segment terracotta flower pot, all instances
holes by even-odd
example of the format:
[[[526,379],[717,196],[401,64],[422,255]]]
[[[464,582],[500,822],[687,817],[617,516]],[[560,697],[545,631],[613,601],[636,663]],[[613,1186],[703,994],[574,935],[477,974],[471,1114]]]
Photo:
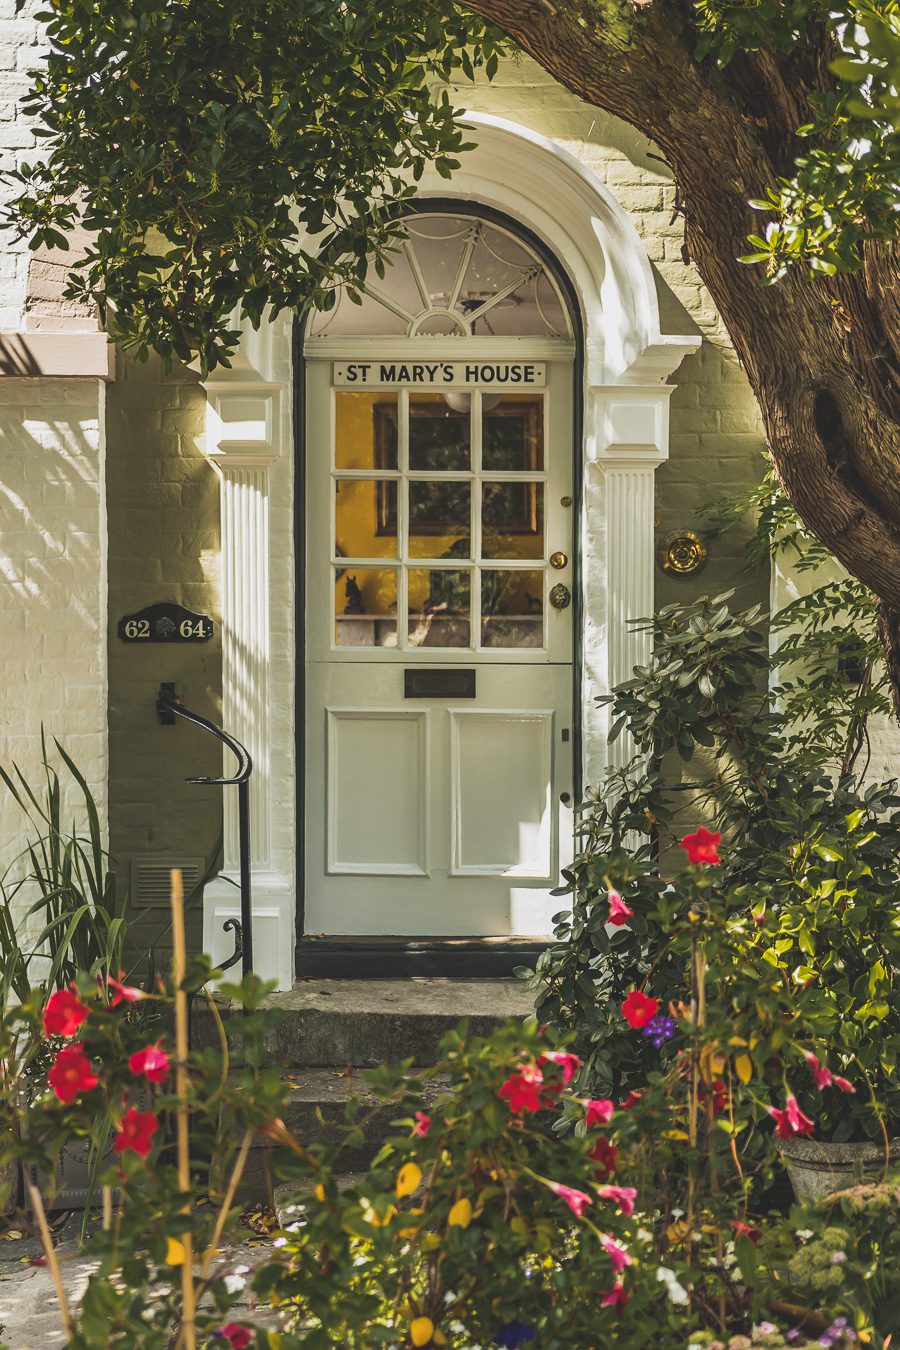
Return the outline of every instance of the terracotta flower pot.
[[[900,1162],[900,1139],[891,1139],[887,1160],[883,1143],[873,1141],[834,1143],[799,1136],[780,1144],[781,1150],[797,1201],[814,1200],[823,1195],[848,1188],[861,1182],[880,1181],[887,1164],[894,1165]]]

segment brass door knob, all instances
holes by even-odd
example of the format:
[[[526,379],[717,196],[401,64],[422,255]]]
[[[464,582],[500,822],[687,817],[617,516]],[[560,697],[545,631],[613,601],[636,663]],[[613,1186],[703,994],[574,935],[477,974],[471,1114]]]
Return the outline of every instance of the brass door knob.
[[[551,566],[555,569],[560,570],[566,567],[568,563],[568,557],[563,551],[557,551],[552,553],[549,560]]]
[[[571,596],[569,589],[565,585],[558,583],[552,587],[549,593],[550,604],[557,610],[563,610],[570,604]]]

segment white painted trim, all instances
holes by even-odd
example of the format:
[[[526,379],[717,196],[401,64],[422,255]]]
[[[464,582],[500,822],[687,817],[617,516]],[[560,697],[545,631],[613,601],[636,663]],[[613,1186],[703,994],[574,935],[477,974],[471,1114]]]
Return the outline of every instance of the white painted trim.
[[[700,344],[699,333],[662,334],[652,267],[629,216],[600,181],[570,153],[552,141],[510,121],[473,113],[468,118],[478,142],[450,183],[428,170],[420,186],[422,198],[453,196],[496,208],[537,234],[566,269],[578,295],[585,335],[584,427],[585,501],[581,523],[585,665],[584,758],[590,783],[610,759],[604,716],[593,701],[647,656],[649,639],[628,629],[627,620],[653,611],[654,471],[668,455],[668,403],[673,388],[663,383]],[[257,780],[258,810],[268,813],[268,852],[254,878],[255,906],[266,904],[266,922],[278,925],[277,962],[258,973],[291,983],[293,959],[296,768],[293,764],[295,683],[291,409],[280,393],[291,381],[290,316],[283,315],[256,330],[246,323],[233,368],[206,383],[210,407],[207,451],[226,483],[240,468],[252,471],[256,526],[238,513],[223,531],[223,566],[233,568],[242,558],[255,569],[246,608],[240,610],[235,595],[226,589],[223,622],[225,704],[249,738],[264,736],[268,754],[266,791]],[[308,353],[339,360],[370,348],[395,357],[450,348],[464,339],[413,339],[310,339]],[[223,949],[214,928],[226,911],[222,881],[208,887],[204,902],[205,945]],[[533,360],[563,356],[545,340],[524,343],[508,338],[491,342],[484,355],[518,357],[526,344]],[[266,650],[256,677],[266,681],[248,703],[242,647],[251,632]],[[621,741],[611,752],[619,763],[627,748]],[[266,612],[267,633],[252,628]],[[269,512],[258,514],[264,496]],[[480,353],[480,337],[470,349]]]

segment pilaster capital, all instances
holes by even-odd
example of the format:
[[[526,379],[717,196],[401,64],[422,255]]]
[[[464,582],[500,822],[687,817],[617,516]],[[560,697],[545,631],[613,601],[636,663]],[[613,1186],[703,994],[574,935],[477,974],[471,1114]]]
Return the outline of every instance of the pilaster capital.
[[[633,467],[643,464],[652,470],[668,458],[669,424],[669,402],[675,385],[636,385],[595,386],[586,410],[589,433],[587,447],[589,459],[608,469],[617,465]]]
[[[279,417],[280,399],[285,386],[281,382],[224,380],[205,382],[207,400],[205,454],[222,473],[230,468],[268,467],[279,455]]]

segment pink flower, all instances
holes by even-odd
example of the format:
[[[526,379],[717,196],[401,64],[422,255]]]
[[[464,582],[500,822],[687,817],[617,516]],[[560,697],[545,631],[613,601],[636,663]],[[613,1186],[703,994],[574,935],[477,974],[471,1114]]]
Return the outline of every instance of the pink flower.
[[[428,1133],[431,1125],[431,1118],[428,1113],[421,1111],[416,1111],[415,1116],[415,1123],[413,1129],[414,1134],[424,1138]]]
[[[835,1075],[833,1078],[833,1084],[845,1093],[855,1093],[856,1090],[853,1084],[843,1077]]]
[[[641,1092],[635,1090],[631,1090],[624,1101],[620,1105],[619,1109],[624,1110],[629,1110],[639,1102],[642,1096]]]
[[[601,1306],[606,1307],[623,1307],[627,1304],[629,1296],[625,1289],[623,1280],[617,1280],[611,1289],[601,1297]]]
[[[568,1206],[577,1217],[582,1217],[585,1210],[592,1202],[591,1197],[582,1192],[559,1183],[551,1183],[551,1188]]]
[[[152,1135],[156,1132],[159,1122],[154,1112],[139,1112],[133,1106],[124,1115],[118,1132],[113,1143],[113,1149],[118,1155],[128,1151],[135,1151],[140,1157],[147,1158],[152,1146]]]
[[[821,1091],[823,1088],[831,1085],[833,1080],[830,1070],[820,1062],[817,1056],[813,1052],[808,1052],[805,1056],[806,1063],[809,1067],[814,1079],[817,1088]]]
[[[498,1095],[507,1101],[510,1109],[515,1114],[521,1114],[526,1111],[536,1112],[544,1106],[543,1093],[543,1076],[537,1065],[522,1065],[503,1083],[499,1090]]]
[[[746,1236],[754,1246],[759,1244],[762,1235],[759,1229],[744,1222],[739,1220],[731,1220],[730,1225],[736,1237]]]
[[[156,1084],[161,1084],[168,1075],[170,1068],[169,1057],[158,1042],[133,1054],[129,1060],[129,1066],[132,1073],[136,1075],[143,1073],[150,1082]]]
[[[722,837],[721,832],[712,832],[701,826],[694,834],[687,834],[680,841],[680,846],[688,853],[688,859],[691,864],[705,863],[715,865],[721,862],[717,849]]]
[[[657,998],[646,995],[639,990],[632,990],[627,996],[622,1005],[621,1010],[623,1016],[633,1029],[641,1029],[654,1017],[660,1006]]]
[[[89,1015],[89,1010],[71,989],[55,991],[50,997],[43,1011],[44,1032],[47,1036],[58,1035],[67,1038],[73,1037]]]
[[[561,1069],[563,1084],[566,1084],[573,1079],[581,1068],[582,1061],[576,1054],[560,1051],[542,1052],[538,1058],[538,1065],[542,1067],[550,1063]]]
[[[136,987],[126,985],[120,982],[125,972],[120,970],[118,980],[111,976],[107,976],[107,987],[113,991],[110,1001],[110,1006],[114,1008],[123,1002],[134,1002],[148,997],[144,992]]]
[[[245,1350],[252,1344],[253,1335],[250,1329],[240,1324],[234,1323],[228,1323],[219,1328],[215,1334],[217,1338],[221,1338],[229,1342],[234,1350]]]
[[[811,1134],[815,1127],[815,1122],[809,1118],[801,1111],[795,1098],[790,1094],[786,1099],[785,1109],[769,1108],[769,1115],[776,1121],[775,1131],[778,1137],[785,1141],[799,1135]]]
[[[79,1096],[97,1086],[99,1078],[93,1071],[91,1063],[80,1044],[62,1047],[58,1052],[48,1075],[48,1083],[61,1103],[69,1105]]]
[[[604,1250],[609,1257],[613,1267],[614,1274],[618,1277],[625,1268],[632,1264],[632,1258],[627,1249],[608,1234],[600,1234],[600,1240]]]
[[[634,1212],[634,1204],[637,1194],[636,1188],[613,1185],[602,1185],[597,1187],[597,1193],[600,1198],[613,1200],[617,1203],[623,1214],[627,1217],[631,1217]]]
[[[585,1102],[586,1113],[585,1123],[588,1128],[597,1125],[607,1125],[611,1119],[615,1109],[613,1101],[609,1099],[592,1099]]]
[[[622,898],[618,892],[611,890],[608,895],[609,911],[607,922],[616,927],[624,925],[634,912]]]

